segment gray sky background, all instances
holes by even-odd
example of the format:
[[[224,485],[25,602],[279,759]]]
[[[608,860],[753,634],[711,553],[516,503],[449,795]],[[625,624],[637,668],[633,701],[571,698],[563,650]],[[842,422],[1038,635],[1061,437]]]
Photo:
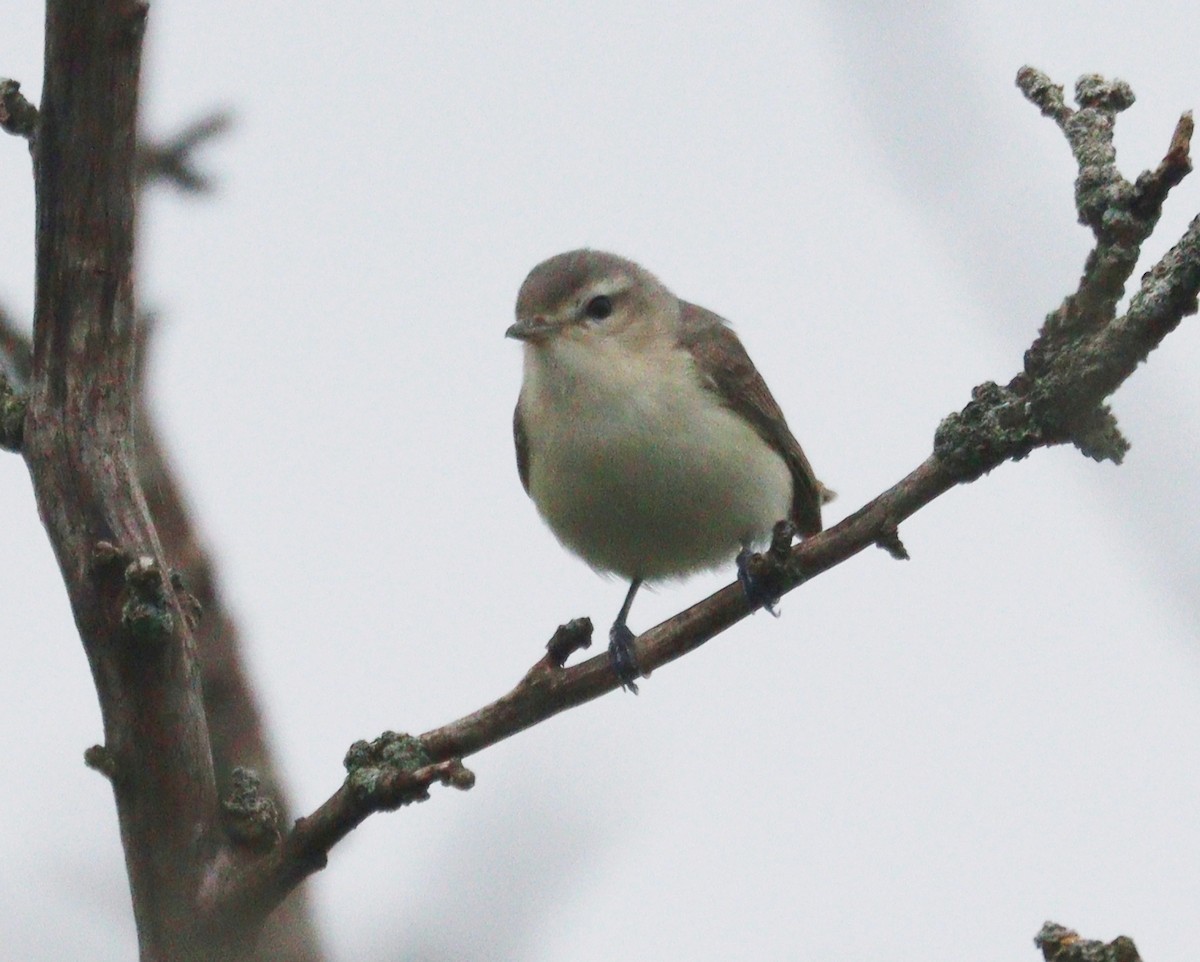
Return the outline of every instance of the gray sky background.
[[[537,260],[581,244],[610,249],[643,262],[679,294],[733,319],[823,479],[841,493],[828,520],[850,513],[924,459],[940,417],[961,407],[978,381],[1011,377],[1042,318],[1076,282],[1090,238],[1073,220],[1073,163],[1061,134],[1015,91],[1016,69],[1031,62],[1068,87],[1085,71],[1127,78],[1140,100],[1117,124],[1119,158],[1128,176],[1159,162],[1180,112],[1200,105],[1200,9],[1193,2],[930,4],[176,3],[153,6],[144,98],[146,131],[164,136],[218,105],[234,109],[238,128],[199,158],[221,189],[201,202],[156,190],[142,210],[140,296],[163,316],[153,369],[156,409],[247,641],[276,745],[299,810],[310,810],[337,787],[346,746],[388,728],[419,732],[481,706],[519,679],[557,623],[585,613],[607,626],[625,591],[565,554],[538,521],[512,466],[510,421],[520,350],[502,338],[519,282]],[[1190,319],[1119,393],[1114,406],[1134,446],[1123,468],[1093,464],[1070,450],[1043,452],[940,499],[901,528],[911,562],[867,553],[788,596],[779,622],[760,614],[645,683],[641,697],[610,695],[473,758],[478,787],[367,822],[313,882],[319,917],[334,959],[709,960],[752,958],[1036,959],[1030,940],[1046,917],[1106,939],[1128,932],[1152,962],[1192,957],[1200,934],[1200,638],[1196,584],[1200,329]],[[134,936],[110,790],[80,759],[101,734],[94,693],[22,462],[0,457],[0,636],[3,640],[0,941],[14,960],[133,959]],[[0,144],[0,299],[26,318],[32,307],[32,198],[27,153],[14,139]],[[5,10],[0,69],[39,97],[43,13],[30,2]],[[645,593],[634,610],[634,629],[651,626],[729,581],[731,572]],[[1177,189],[1147,254],[1149,266],[1200,208],[1200,175]]]

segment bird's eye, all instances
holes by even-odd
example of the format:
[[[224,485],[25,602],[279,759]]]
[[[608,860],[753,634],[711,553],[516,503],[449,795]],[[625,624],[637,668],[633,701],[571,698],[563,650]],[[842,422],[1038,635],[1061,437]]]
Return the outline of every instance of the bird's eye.
[[[594,320],[601,320],[606,318],[611,315],[613,307],[611,298],[605,295],[599,295],[590,299],[586,304],[584,309],[586,316]]]

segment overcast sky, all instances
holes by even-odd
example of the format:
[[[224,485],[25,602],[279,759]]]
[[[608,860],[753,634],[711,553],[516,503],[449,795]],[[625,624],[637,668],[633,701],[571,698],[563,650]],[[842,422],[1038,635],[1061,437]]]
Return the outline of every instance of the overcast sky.
[[[164,137],[217,106],[235,111],[237,128],[198,158],[220,189],[202,201],[155,190],[141,211],[140,298],[162,318],[153,366],[155,408],[243,631],[273,737],[298,810],[309,811],[337,787],[346,746],[388,728],[420,732],[475,709],[515,684],[558,623],[585,613],[607,626],[625,592],[565,553],[538,520],[513,467],[510,421],[520,375],[519,346],[502,338],[521,279],[541,258],[586,244],[638,259],[677,293],[733,320],[823,480],[841,493],[827,518],[834,522],[892,484],[927,456],[936,424],[985,379],[1008,380],[1046,313],[1075,285],[1090,239],[1072,211],[1073,163],[1062,136],[1013,87],[1017,68],[1032,62],[1069,87],[1087,71],[1128,79],[1139,100],[1117,123],[1118,158],[1127,176],[1159,162],[1180,112],[1200,105],[1200,9],[1194,2],[830,3],[163,3],[151,9],[144,94],[146,132]],[[1189,319],[1114,398],[1132,449],[1124,466],[1097,465],[1068,449],[1041,452],[936,501],[900,529],[912,561],[867,552],[786,597],[780,621],[760,614],[645,682],[638,698],[617,692],[470,759],[477,787],[367,822],[312,883],[325,940],[335,960],[940,959],[1035,960],[1031,939],[1047,917],[1099,938],[1133,935],[1148,962],[1193,958],[1200,935],[1200,604],[1197,593],[1200,329]],[[21,460],[0,456],[0,750],[7,775],[0,790],[0,940],[13,960],[130,960],[136,947],[110,789],[80,758],[102,734],[93,688]],[[0,141],[0,301],[24,319],[32,311],[32,188],[23,144]],[[5,10],[0,65],[36,102],[41,88],[42,12],[27,2]],[[728,582],[732,570],[639,596],[631,625],[643,630]],[[1148,267],[1200,209],[1200,175],[1178,187],[1146,252]]]

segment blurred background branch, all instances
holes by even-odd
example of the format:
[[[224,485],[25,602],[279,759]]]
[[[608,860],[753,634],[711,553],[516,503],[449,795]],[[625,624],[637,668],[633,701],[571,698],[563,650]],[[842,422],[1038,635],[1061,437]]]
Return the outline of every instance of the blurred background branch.
[[[176,134],[162,141],[143,141],[139,144],[137,174],[139,184],[143,186],[161,181],[183,192],[200,194],[210,192],[214,185],[212,177],[197,166],[194,155],[199,148],[230,130],[233,124],[232,113],[227,110],[215,111],[188,125]]]

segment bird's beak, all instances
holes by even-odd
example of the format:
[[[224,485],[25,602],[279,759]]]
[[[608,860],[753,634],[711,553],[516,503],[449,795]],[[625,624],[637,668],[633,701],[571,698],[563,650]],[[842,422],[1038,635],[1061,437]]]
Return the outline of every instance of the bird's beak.
[[[541,314],[519,319],[505,331],[505,336],[511,338],[523,341],[537,341],[544,340],[555,332],[560,326]]]

